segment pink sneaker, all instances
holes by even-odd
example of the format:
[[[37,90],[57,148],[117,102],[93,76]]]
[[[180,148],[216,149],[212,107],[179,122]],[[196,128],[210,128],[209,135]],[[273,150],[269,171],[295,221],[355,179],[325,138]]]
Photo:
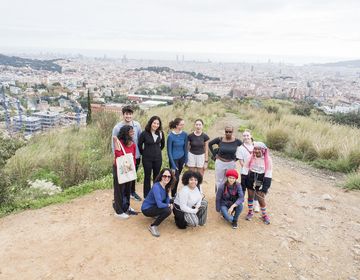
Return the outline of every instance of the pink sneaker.
[[[254,215],[253,212],[248,212],[248,213],[245,219],[249,221],[253,218]]]
[[[267,215],[266,215],[262,217],[264,224],[269,225],[270,223],[270,217]]]

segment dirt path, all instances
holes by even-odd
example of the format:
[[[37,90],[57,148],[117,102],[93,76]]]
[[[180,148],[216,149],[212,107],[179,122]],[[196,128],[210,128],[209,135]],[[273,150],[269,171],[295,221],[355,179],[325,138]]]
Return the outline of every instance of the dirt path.
[[[301,164],[274,156],[274,179],[268,199],[268,207],[272,225],[266,226],[257,218],[250,222],[244,220],[247,207],[240,216],[239,229],[234,230],[214,211],[214,171],[207,171],[204,187],[209,204],[208,222],[204,228],[190,228],[184,231],[177,230],[172,217],[165,221],[160,227],[161,238],[153,238],[147,230],[150,219],[140,215],[125,221],[118,220],[112,216],[112,190],[99,191],[65,204],[57,205],[9,216],[0,220],[0,279],[176,279],[360,279],[360,192],[347,192],[334,186],[337,178],[327,176]],[[208,133],[212,136],[221,135],[225,123],[231,123],[236,126],[240,123],[233,115],[227,115]],[[140,202],[132,202],[132,206],[139,211],[141,206]],[[329,201],[325,199],[324,195],[330,195]]]

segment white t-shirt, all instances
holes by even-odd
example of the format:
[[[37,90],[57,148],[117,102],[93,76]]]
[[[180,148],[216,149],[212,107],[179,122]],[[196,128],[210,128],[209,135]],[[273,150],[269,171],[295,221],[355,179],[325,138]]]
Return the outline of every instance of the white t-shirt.
[[[174,201],[174,203],[179,205],[181,210],[184,212],[191,213],[197,213],[197,209],[193,209],[192,206],[200,207],[202,199],[202,196],[197,186],[193,189],[191,189],[187,186],[185,186],[179,191],[181,192],[178,192]]]
[[[236,154],[236,158],[243,162],[245,164],[250,158],[251,154],[253,150],[253,144],[250,143],[250,144],[243,143],[242,145],[237,148]],[[245,174],[244,167],[243,168],[242,166],[240,174]]]

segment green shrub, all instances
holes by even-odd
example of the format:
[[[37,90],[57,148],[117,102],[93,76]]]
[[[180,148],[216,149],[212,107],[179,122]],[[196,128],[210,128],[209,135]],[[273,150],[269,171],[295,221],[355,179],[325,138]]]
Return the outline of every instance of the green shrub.
[[[294,157],[298,159],[308,161],[312,161],[318,158],[318,153],[313,144],[307,139],[302,139],[292,144],[290,150],[289,154]]]
[[[310,116],[312,108],[312,106],[306,103],[297,105],[291,110],[292,114],[303,116]]]
[[[348,174],[345,181],[341,186],[348,189],[353,190],[360,190],[360,173],[352,173]]]
[[[342,172],[347,173],[351,171],[350,167],[349,166],[349,161],[345,159],[332,160],[330,159],[318,159],[314,161],[313,160],[312,164],[314,167],[322,169],[326,169],[337,172]]]
[[[277,106],[269,105],[268,104],[265,108],[268,113],[278,113],[279,111],[279,107]]]
[[[51,182],[59,187],[61,184],[59,175],[55,173],[56,172],[48,169],[46,169],[40,168],[40,169],[33,173],[33,175],[29,178],[33,181],[38,180],[36,179],[45,180]]]
[[[354,171],[359,169],[358,168],[360,167],[360,150],[354,150],[350,152],[348,156],[349,163],[350,169]]]
[[[280,129],[276,129],[268,132],[266,136],[266,141],[269,148],[280,151],[284,150],[289,140],[289,135],[284,131]]]
[[[0,206],[1,206],[8,203],[11,199],[10,190],[10,180],[7,174],[1,169],[0,170]]]
[[[334,147],[328,147],[330,148],[321,149],[319,152],[319,156],[321,159],[330,160],[337,160],[339,157],[339,151]]]
[[[7,160],[13,156],[18,149],[22,147],[25,143],[25,142],[20,139],[14,138],[6,138],[1,135],[0,136],[0,168],[2,168],[5,164]]]

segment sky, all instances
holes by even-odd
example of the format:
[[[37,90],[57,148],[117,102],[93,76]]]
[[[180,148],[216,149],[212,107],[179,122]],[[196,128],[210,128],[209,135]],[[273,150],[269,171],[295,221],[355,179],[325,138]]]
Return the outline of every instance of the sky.
[[[129,57],[134,56],[152,56],[156,58],[175,58],[177,53],[180,57],[184,55],[185,59],[205,59],[229,61],[264,60],[270,59],[288,62],[317,62],[360,59],[360,0],[304,0],[300,1],[268,0],[102,0],[0,0],[1,13],[0,20],[0,52],[52,51],[102,54],[118,56],[125,54]]]

